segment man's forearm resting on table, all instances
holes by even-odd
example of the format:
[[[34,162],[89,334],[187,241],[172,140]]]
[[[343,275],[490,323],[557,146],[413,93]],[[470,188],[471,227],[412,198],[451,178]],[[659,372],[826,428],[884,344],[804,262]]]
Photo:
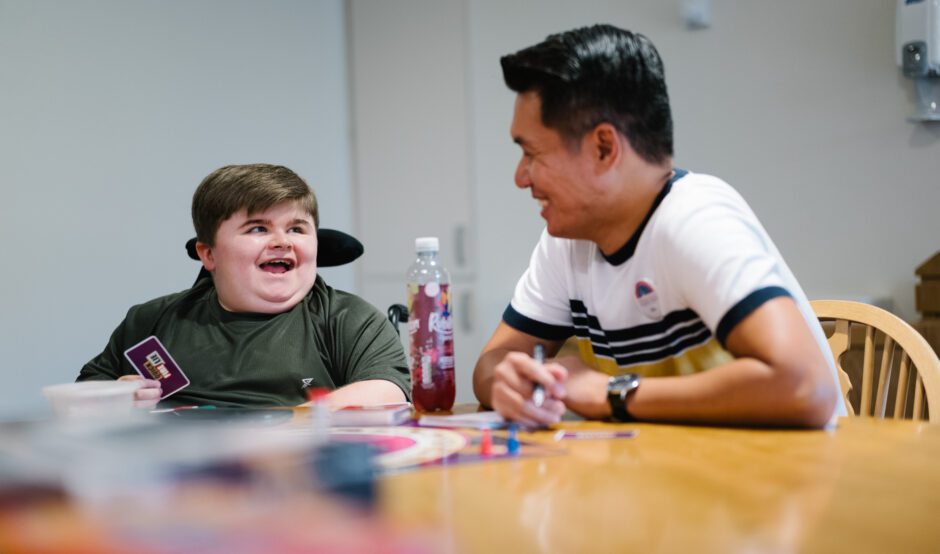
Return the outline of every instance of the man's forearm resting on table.
[[[831,416],[837,398],[827,371],[793,370],[781,371],[753,358],[739,358],[725,365],[700,373],[688,376],[645,379],[629,400],[629,414],[641,420],[780,425],[819,427],[825,425]]]
[[[657,421],[821,427],[828,421],[838,397],[826,367],[816,368],[793,367],[775,368],[754,358],[742,357],[721,366],[689,376],[645,378],[628,402],[630,414],[640,420]],[[564,401],[569,409],[587,418],[600,419],[611,417],[606,397],[607,375],[588,368],[576,356],[552,360],[569,368],[568,397]],[[500,348],[485,352],[479,360],[474,376],[474,390],[482,405],[491,407],[495,366],[512,350]]]

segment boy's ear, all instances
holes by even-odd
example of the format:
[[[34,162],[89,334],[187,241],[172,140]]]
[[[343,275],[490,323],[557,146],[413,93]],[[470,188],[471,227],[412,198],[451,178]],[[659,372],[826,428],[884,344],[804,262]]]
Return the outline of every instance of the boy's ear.
[[[197,253],[206,270],[210,272],[214,271],[215,267],[215,262],[211,246],[197,240],[195,247]]]

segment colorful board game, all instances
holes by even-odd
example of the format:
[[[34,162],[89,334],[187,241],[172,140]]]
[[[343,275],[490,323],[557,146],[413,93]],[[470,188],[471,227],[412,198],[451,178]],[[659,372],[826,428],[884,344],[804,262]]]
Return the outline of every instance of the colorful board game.
[[[561,447],[519,441],[514,449],[506,433],[494,434],[488,439],[490,444],[486,446],[488,431],[457,429],[426,428],[410,426],[389,427],[333,428],[330,435],[330,440],[339,441],[367,443],[376,447],[380,452],[374,460],[383,471],[395,472],[418,467],[458,464],[536,456],[556,455],[565,452]]]
[[[407,425],[403,426],[364,427],[335,427],[330,430],[329,440],[337,442],[351,442],[368,444],[376,448],[378,452],[374,460],[379,469],[386,474],[422,467],[447,465],[562,454],[565,450],[561,447],[516,440],[513,433],[501,432],[492,433],[487,430],[430,428]],[[312,428],[293,426],[279,431],[289,433],[296,439],[314,433]]]

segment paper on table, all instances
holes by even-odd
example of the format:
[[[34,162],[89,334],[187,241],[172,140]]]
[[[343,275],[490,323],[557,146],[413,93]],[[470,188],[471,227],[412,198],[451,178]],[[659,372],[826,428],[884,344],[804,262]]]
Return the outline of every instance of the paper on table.
[[[351,426],[387,426],[398,425],[406,421],[411,417],[412,407],[411,403],[398,403],[374,405],[361,405],[349,406],[333,411],[331,415],[331,424],[336,427]]]
[[[421,416],[418,422],[418,426],[484,429],[497,429],[505,427],[508,423],[498,412],[492,411],[484,411],[466,414],[446,415],[435,416],[425,415]]]

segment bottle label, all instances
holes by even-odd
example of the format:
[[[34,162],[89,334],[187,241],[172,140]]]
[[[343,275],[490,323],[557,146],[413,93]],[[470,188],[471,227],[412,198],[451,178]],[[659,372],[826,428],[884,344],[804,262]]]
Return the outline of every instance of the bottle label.
[[[427,387],[431,386],[432,382],[432,377],[433,373],[431,365],[431,357],[425,353],[426,354],[421,356],[421,382],[422,386]]]
[[[410,284],[408,291],[408,304],[409,314],[408,329],[410,340],[410,363],[414,389],[434,389],[441,387],[453,389],[454,356],[453,329],[449,290],[449,285],[432,282],[425,285]]]

